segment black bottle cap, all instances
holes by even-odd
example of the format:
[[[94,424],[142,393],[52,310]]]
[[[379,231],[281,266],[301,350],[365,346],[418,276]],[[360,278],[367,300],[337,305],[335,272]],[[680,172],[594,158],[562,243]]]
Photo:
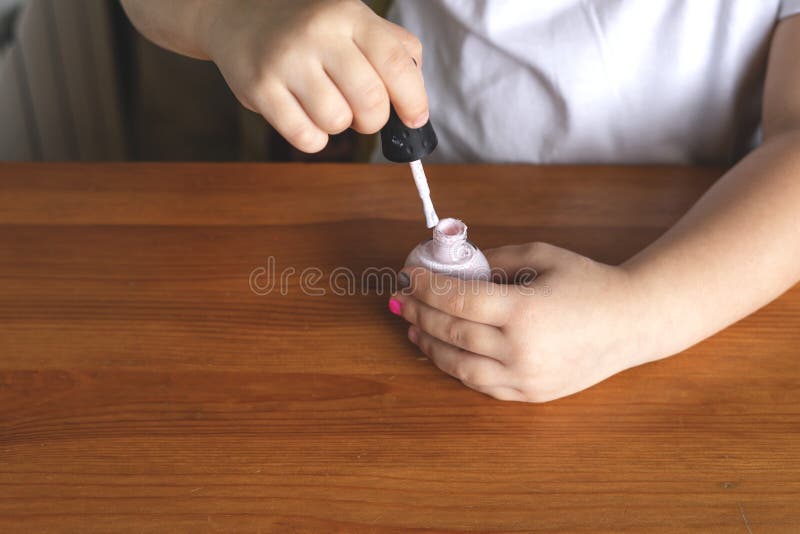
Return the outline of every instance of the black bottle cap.
[[[388,160],[399,163],[406,163],[418,160],[430,154],[438,146],[438,140],[430,120],[420,128],[416,129],[406,126],[399,118],[393,106],[391,106],[389,120],[381,130],[382,153]]]

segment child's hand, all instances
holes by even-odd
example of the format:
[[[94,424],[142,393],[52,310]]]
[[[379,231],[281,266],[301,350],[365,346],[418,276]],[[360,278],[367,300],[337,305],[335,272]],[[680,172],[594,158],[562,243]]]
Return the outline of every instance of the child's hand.
[[[518,271],[534,268],[539,273],[533,282],[514,285],[459,280],[418,268],[404,268],[398,278],[401,289],[393,298],[400,302],[389,307],[410,322],[409,337],[441,369],[470,387],[499,399],[539,402],[550,400],[580,391],[618,372],[643,362],[638,344],[644,323],[643,300],[633,289],[628,274],[621,268],[601,264],[561,248],[541,243],[503,247],[485,252],[493,269],[507,273],[509,282]],[[402,289],[404,277],[408,275],[409,287]]]
[[[428,108],[421,70],[421,43],[412,33],[379,17],[359,0],[238,0],[205,3],[206,36],[203,47],[207,55],[214,60],[237,97],[245,107],[262,115],[294,146],[306,152],[317,152],[327,144],[328,134],[338,133],[351,126],[361,133],[375,133],[387,122],[390,98],[400,118],[409,126],[420,127],[428,121]]]

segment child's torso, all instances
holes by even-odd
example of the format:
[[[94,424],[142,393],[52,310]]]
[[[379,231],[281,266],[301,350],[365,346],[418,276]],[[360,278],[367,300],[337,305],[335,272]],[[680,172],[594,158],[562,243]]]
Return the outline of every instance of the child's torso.
[[[800,12],[800,0],[560,0],[538,1],[490,0],[397,0],[389,16],[419,36],[424,45],[424,73],[440,147],[430,158],[437,161],[598,162],[688,163],[733,161],[753,146],[760,118],[760,100],[771,33],[780,17]]]

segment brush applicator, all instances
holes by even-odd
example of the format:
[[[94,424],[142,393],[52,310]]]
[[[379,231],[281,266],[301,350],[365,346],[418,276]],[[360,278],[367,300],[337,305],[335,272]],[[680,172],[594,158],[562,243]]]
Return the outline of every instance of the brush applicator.
[[[407,126],[401,121],[393,106],[391,106],[389,119],[387,123],[381,130],[381,141],[383,155],[390,161],[398,163],[409,163],[418,192],[422,201],[427,227],[432,228],[436,226],[439,221],[430,196],[430,191],[421,159],[431,153],[438,145],[438,139],[430,121],[420,128],[415,129]]]

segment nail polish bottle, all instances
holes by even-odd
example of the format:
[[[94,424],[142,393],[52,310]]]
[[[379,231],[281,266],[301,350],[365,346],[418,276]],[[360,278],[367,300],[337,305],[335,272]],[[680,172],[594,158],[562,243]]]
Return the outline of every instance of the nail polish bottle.
[[[467,227],[462,221],[452,218],[444,218],[433,228],[433,237],[417,245],[406,258],[405,266],[421,266],[434,272],[466,279],[477,279],[488,280],[490,276],[490,267],[484,254],[473,244],[467,240]]]

